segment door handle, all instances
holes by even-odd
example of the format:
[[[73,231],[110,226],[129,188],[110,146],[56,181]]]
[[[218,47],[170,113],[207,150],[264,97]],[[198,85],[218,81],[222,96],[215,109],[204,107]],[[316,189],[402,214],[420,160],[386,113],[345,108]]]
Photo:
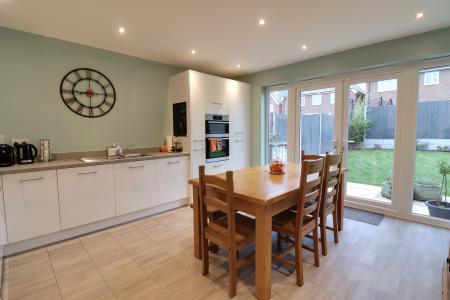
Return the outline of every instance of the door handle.
[[[21,179],[20,181],[21,183],[25,182],[36,181],[42,180],[45,178],[41,177],[39,177],[37,178],[25,179]]]
[[[92,171],[88,172],[83,172],[77,174],[79,175],[84,175],[95,174],[99,173],[96,171]]]

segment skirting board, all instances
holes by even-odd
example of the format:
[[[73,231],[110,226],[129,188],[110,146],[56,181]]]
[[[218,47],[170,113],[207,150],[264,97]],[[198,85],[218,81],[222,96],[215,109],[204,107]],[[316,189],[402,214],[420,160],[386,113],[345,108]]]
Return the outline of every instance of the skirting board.
[[[58,242],[97,231],[110,227],[158,214],[166,211],[184,206],[189,203],[189,198],[175,201],[148,209],[124,215],[77,227],[53,233],[43,236],[5,245],[4,253],[5,257],[11,255]]]

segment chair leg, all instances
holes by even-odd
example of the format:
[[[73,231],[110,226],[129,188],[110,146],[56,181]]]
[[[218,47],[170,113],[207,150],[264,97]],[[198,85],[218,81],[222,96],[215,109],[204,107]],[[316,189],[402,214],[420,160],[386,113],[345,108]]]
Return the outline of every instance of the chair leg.
[[[315,266],[318,267],[320,266],[319,255],[319,242],[318,229],[317,224],[313,230],[313,234],[314,252],[314,256]]]
[[[282,238],[281,233],[277,233],[277,251],[281,251],[282,249]]]
[[[333,226],[334,238],[334,242],[337,243],[338,243],[338,221],[337,210],[336,208],[333,212]]]
[[[202,241],[202,273],[205,277],[209,272],[209,244],[207,239],[203,238]]]
[[[298,286],[302,287],[304,283],[303,274],[303,266],[302,247],[302,240],[300,237],[299,241],[296,241],[295,246],[296,272],[296,276],[297,282],[296,282]]]
[[[237,271],[236,252],[234,251],[229,251],[228,254],[229,274],[229,298],[233,298],[236,294],[237,284]]]
[[[322,216],[324,215],[320,216],[320,236],[322,252],[322,255],[326,256],[327,254],[327,248],[326,227],[326,216]]]

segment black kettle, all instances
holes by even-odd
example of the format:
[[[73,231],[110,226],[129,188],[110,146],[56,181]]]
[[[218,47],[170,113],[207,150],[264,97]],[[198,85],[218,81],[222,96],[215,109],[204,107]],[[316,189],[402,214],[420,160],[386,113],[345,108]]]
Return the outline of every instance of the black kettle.
[[[15,144],[14,142],[14,146],[16,150],[16,154],[17,164],[29,164],[33,163],[38,153],[37,149],[34,145],[24,142],[20,144],[16,142]]]

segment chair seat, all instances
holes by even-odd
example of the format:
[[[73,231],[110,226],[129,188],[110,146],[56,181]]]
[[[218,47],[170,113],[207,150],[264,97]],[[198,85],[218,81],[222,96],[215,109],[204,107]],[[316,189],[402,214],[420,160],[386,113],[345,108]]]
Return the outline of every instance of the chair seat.
[[[278,214],[273,217],[272,222],[273,231],[279,232],[285,234],[291,235],[295,235],[295,230],[296,218],[297,214],[296,211],[288,210],[282,212]],[[303,220],[303,234],[307,234],[313,230],[314,226],[314,220],[312,216],[306,215]]]
[[[235,239],[237,248],[240,248],[254,241],[255,239],[255,223],[254,219],[248,217],[237,213],[235,217],[236,223],[236,230]],[[212,241],[225,248],[228,248],[228,217],[224,217],[217,220],[215,220],[209,223],[207,228],[205,228],[205,234],[207,238]]]

